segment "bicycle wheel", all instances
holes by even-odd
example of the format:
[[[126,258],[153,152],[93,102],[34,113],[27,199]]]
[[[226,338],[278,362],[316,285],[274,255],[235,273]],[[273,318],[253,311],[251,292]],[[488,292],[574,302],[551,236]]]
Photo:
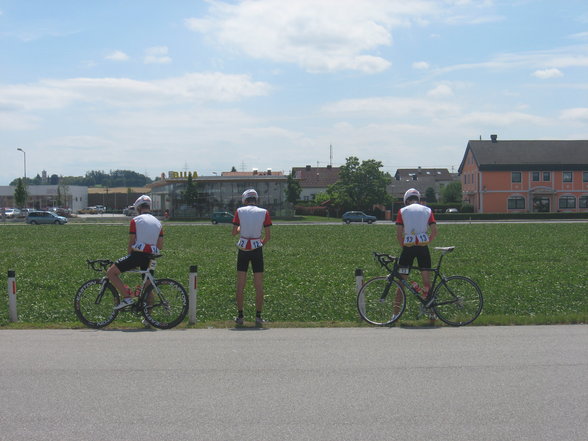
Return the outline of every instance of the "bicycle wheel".
[[[362,319],[371,324],[382,326],[388,325],[398,320],[404,311],[406,306],[406,297],[403,287],[395,280],[388,281],[388,276],[380,276],[368,280],[363,286],[357,296],[357,308]]]
[[[439,319],[448,324],[454,326],[463,326],[473,322],[480,315],[483,305],[483,298],[482,293],[478,285],[472,280],[466,277],[460,276],[451,276],[441,281],[434,291],[435,299],[432,307]]]
[[[186,316],[188,309],[188,296],[183,286],[179,283],[171,279],[159,279],[155,281],[156,288],[149,284],[141,298],[143,304],[143,308],[142,312],[146,320],[152,325],[160,329],[169,329],[178,325]]]
[[[114,306],[120,303],[120,299],[117,290],[108,281],[105,285],[101,279],[94,279],[86,282],[79,288],[74,299],[74,309],[77,316],[82,323],[89,327],[98,329],[106,326],[112,322],[118,314],[118,310],[114,310]]]

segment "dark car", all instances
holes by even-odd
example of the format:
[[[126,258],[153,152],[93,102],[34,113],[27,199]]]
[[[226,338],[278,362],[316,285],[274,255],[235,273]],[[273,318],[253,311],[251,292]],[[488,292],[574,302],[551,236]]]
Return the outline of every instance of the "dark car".
[[[344,222],[348,224],[352,222],[366,222],[370,224],[376,221],[376,216],[368,215],[363,212],[359,211],[350,211],[343,214],[342,219]]]
[[[211,220],[213,224],[224,223],[231,223],[233,219],[234,215],[228,212],[214,212],[211,217]]]
[[[60,224],[62,225],[68,222],[67,218],[58,215],[52,212],[48,211],[33,211],[29,212],[26,218],[26,223],[35,225],[38,224]]]

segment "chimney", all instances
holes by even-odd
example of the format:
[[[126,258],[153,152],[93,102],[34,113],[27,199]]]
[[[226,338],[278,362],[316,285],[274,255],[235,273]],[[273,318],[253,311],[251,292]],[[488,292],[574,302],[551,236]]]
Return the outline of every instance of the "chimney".
[[[258,173],[258,169],[254,168],[252,171],[253,176],[254,175],[257,175]]]
[[[267,175],[271,175],[272,174],[272,170],[273,169],[269,168],[267,170]]]
[[[306,165],[306,171],[310,171],[311,170],[311,166],[310,165]]]
[[[490,136],[491,138],[492,143],[497,143],[497,135],[495,134],[493,134]]]

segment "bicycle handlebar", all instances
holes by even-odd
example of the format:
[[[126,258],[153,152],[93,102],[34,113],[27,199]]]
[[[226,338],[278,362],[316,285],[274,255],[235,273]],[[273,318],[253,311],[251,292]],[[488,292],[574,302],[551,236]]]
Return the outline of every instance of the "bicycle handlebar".
[[[392,272],[392,270],[387,266],[391,263],[396,263],[398,259],[398,257],[392,256],[388,254],[382,253],[373,252],[374,259],[383,267],[385,267],[388,271]]]
[[[87,260],[88,267],[94,270],[95,271],[101,272],[106,271],[107,268],[114,263],[114,262],[108,259],[98,259],[96,260]],[[99,268],[96,267],[99,266]]]

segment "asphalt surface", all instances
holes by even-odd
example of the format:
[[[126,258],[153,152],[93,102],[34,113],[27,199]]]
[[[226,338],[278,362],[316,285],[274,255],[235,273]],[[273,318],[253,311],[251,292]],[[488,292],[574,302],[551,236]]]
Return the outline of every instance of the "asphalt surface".
[[[163,331],[75,330],[0,330],[0,441],[85,440],[281,440],[400,440],[585,441],[588,437],[588,325],[563,326],[433,328],[201,329]]]

